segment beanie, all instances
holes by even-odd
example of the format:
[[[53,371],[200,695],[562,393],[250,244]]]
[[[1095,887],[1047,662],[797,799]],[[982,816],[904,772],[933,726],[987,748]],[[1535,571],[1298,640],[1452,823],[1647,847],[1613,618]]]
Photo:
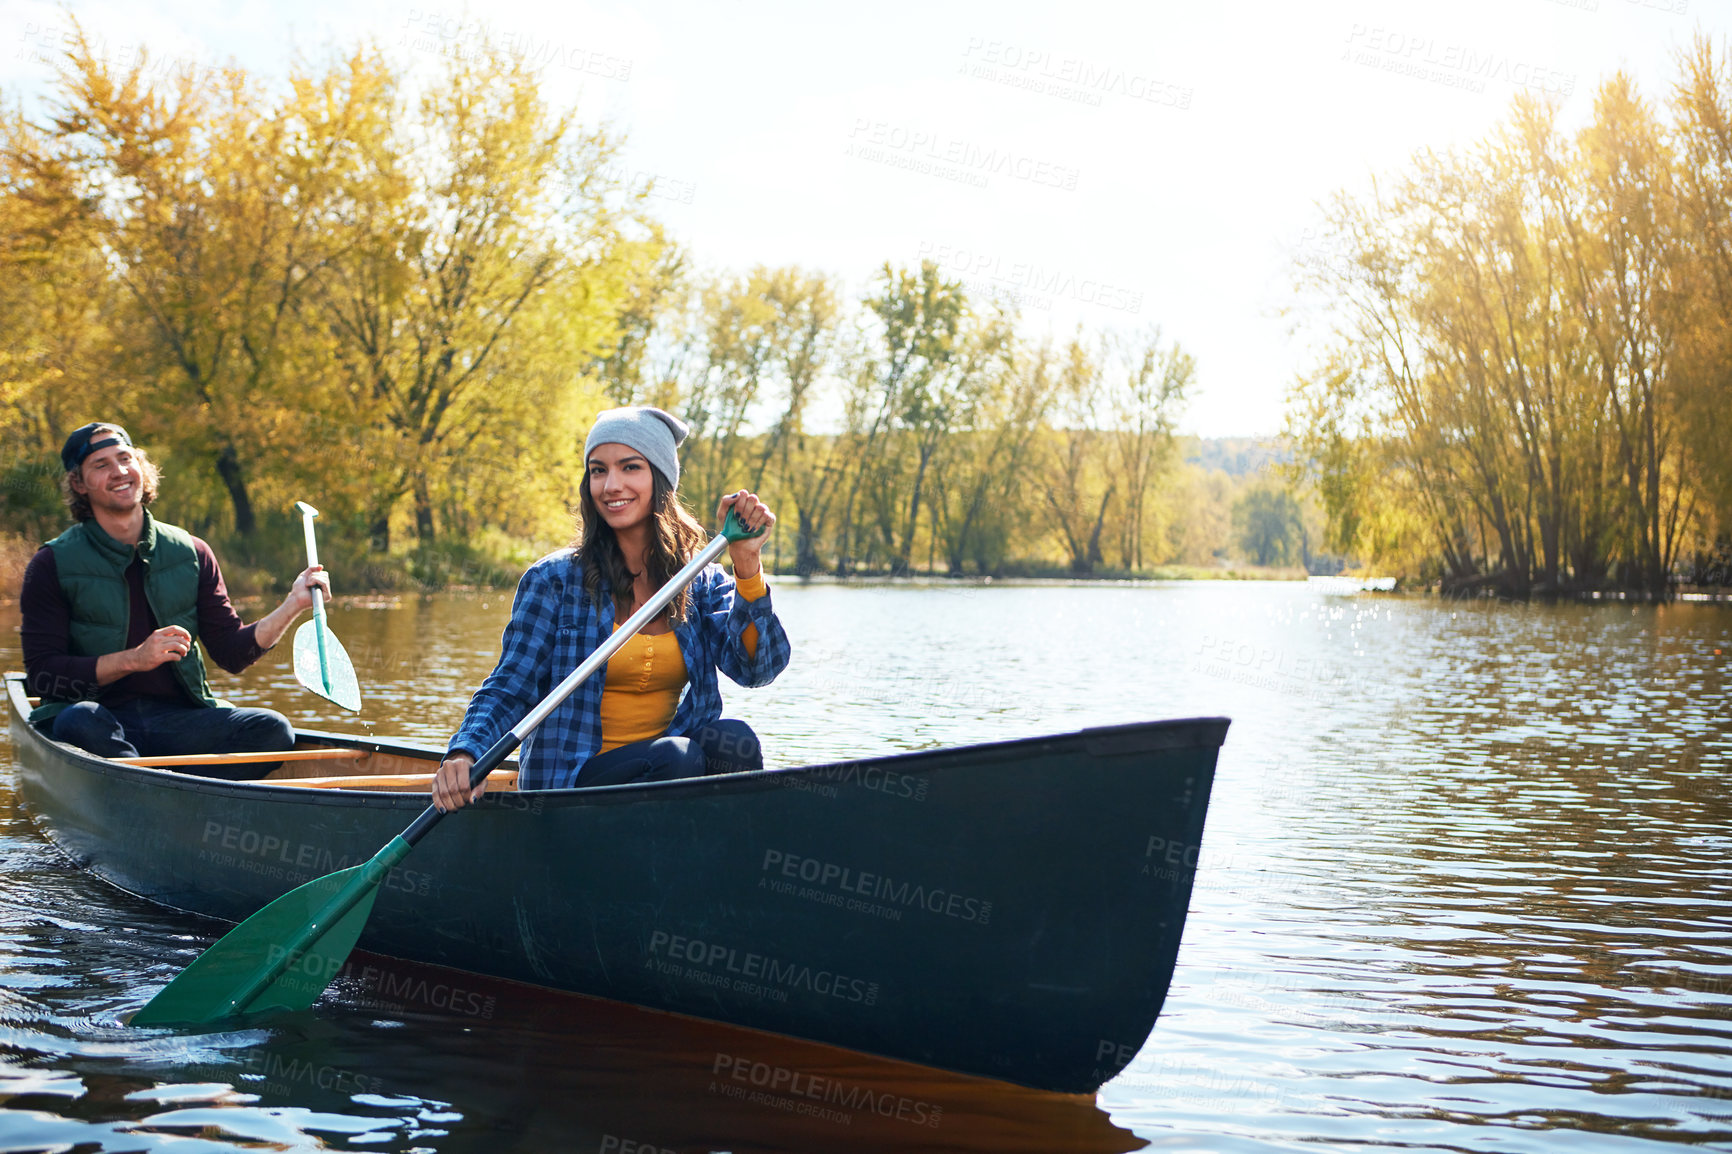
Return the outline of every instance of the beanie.
[[[584,453],[586,461],[596,446],[609,443],[622,444],[639,452],[666,478],[672,487],[677,488],[680,470],[676,448],[690,432],[685,423],[661,409],[649,406],[631,406],[606,410],[599,414],[586,439]]]

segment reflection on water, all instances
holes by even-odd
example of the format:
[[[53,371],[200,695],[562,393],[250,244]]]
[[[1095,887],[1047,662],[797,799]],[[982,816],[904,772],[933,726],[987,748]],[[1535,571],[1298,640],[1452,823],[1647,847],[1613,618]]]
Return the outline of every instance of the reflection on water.
[[[1519,607],[1326,594],[1297,584],[922,588],[779,587],[777,605],[796,644],[796,662],[773,687],[727,695],[783,765],[1174,715],[1232,716],[1177,976],[1162,1020],[1134,1063],[1093,1102],[1024,1092],[801,1043],[377,958],[360,958],[316,1012],[218,1035],[132,1031],[119,1024],[219,929],[122,895],[73,870],[32,831],[0,782],[0,1147],[569,1150],[1136,1149],[1147,1143],[1214,1151],[1333,1145],[1500,1151],[1550,1150],[1563,1130],[1595,1150],[1732,1141],[1732,725],[1727,718],[1732,612],[1716,606]],[[331,622],[356,663],[366,701],[360,722],[296,688],[285,652],[217,690],[241,704],[273,704],[305,725],[443,741],[495,655],[508,595],[338,605]]]

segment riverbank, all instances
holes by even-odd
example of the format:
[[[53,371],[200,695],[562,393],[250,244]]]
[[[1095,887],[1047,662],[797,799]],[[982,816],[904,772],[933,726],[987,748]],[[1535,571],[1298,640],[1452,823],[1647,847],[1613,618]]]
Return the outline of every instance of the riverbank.
[[[381,554],[334,534],[319,538],[320,557],[345,594],[363,595],[381,593],[422,593],[513,588],[529,564],[558,545],[538,545],[502,537],[473,543],[440,542],[400,553]],[[766,567],[772,578],[822,582],[972,584],[1050,582],[1245,581],[1305,581],[1304,568],[1228,564],[1212,566],[1162,565],[1140,570],[1104,568],[1080,575],[1061,564],[1032,561],[1007,562],[996,574],[954,577],[940,570],[893,576],[887,569],[856,569],[844,578],[831,573],[800,575],[792,565]],[[297,524],[297,533],[260,534],[249,540],[212,538],[230,595],[238,600],[283,593],[305,562]],[[40,543],[13,536],[0,539],[0,600],[14,600],[26,565]]]
[[[320,540],[321,559],[338,584],[340,600],[450,592],[484,592],[513,589],[527,565],[556,546],[501,540],[480,545],[445,542],[398,554],[380,555],[341,540]],[[941,571],[895,575],[885,570],[858,569],[844,577],[830,572],[801,575],[791,566],[766,566],[772,579],[810,584],[901,586],[947,589],[1002,585],[1138,584],[1156,582],[1302,582],[1316,578],[1301,568],[1227,564],[1213,566],[1163,565],[1140,570],[1103,568],[1081,575],[1060,564],[1010,562],[996,574],[953,576]],[[296,535],[293,549],[282,547],[276,534],[270,547],[213,541],[231,597],[241,604],[259,603],[283,593],[304,562]],[[40,545],[18,536],[0,538],[0,603],[15,602],[27,562]],[[1732,603],[1732,587],[1682,585],[1673,594],[1675,601]],[[1557,600],[1585,602],[1650,600],[1643,594],[1626,591],[1608,590],[1569,594]],[[1396,585],[1395,593],[1442,596],[1436,582],[1423,586]],[[1488,593],[1451,598],[1461,600],[1504,600]],[[1362,585],[1356,577],[1327,578]]]

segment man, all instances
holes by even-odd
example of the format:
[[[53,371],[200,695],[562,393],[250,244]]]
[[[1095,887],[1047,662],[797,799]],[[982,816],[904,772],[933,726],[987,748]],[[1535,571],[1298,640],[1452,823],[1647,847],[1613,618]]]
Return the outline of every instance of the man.
[[[55,738],[105,757],[164,756],[227,752],[278,752],[293,747],[293,729],[286,718],[275,710],[231,708],[211,695],[196,640],[222,668],[236,674],[261,657],[311,604],[314,585],[329,593],[328,579],[319,566],[301,572],[280,607],[250,626],[244,625],[230,603],[215,556],[202,539],[154,519],[147,508],[158,493],[158,471],[119,425],[93,422],[73,432],[62,449],[62,494],[77,524],[36,552],[26,570],[20,602],[22,641],[29,691],[42,699],[29,720]],[[235,779],[262,777],[270,763],[200,768],[209,775]]]

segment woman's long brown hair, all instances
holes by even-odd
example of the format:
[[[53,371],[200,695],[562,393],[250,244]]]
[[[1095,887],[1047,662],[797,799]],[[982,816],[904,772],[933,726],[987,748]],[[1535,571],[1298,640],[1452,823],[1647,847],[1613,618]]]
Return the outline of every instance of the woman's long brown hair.
[[[710,537],[699,522],[687,511],[662,473],[652,465],[651,515],[645,566],[652,590],[659,589],[707,543]],[[592,603],[600,607],[605,589],[617,607],[631,602],[635,574],[627,566],[614,533],[600,513],[592,494],[590,479],[586,465],[580,496],[579,534],[573,543],[583,574],[583,586]],[[689,589],[682,589],[669,605],[669,617],[676,622],[684,621],[689,607]]]

